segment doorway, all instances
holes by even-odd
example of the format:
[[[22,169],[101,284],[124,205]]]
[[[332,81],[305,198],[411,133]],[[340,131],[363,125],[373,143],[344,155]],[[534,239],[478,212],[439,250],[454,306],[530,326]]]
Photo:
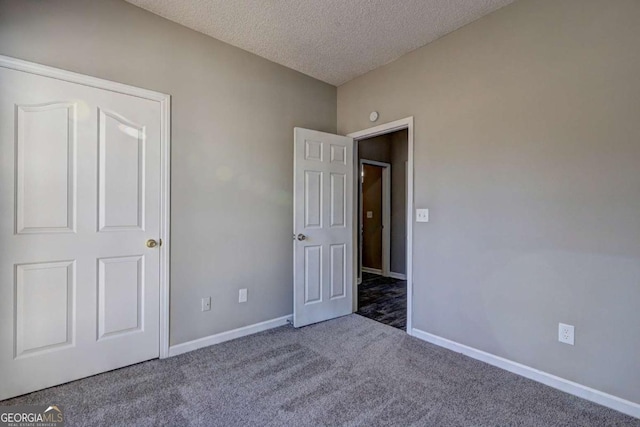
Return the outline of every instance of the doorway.
[[[301,128],[294,128],[293,255],[293,326],[300,327],[353,313],[358,311],[358,289],[362,281],[360,275],[360,226],[359,191],[360,173],[358,154],[358,146],[361,141],[403,130],[406,152],[406,159],[400,167],[394,167],[392,163],[389,169],[404,174],[404,199],[391,199],[390,205],[399,201],[405,207],[404,214],[395,215],[396,219],[405,220],[404,233],[396,242],[404,250],[404,259],[390,256],[387,276],[381,276],[384,280],[397,279],[406,282],[404,305],[406,332],[412,335],[412,247],[413,195],[413,116],[343,136]],[[398,271],[393,263],[399,263]],[[395,216],[389,215],[391,223]],[[396,240],[390,237],[390,244]],[[396,273],[400,276],[392,277]]]
[[[359,189],[358,194],[359,212],[357,225],[358,235],[358,286],[355,294],[357,302],[357,313],[364,316],[399,329],[407,329],[407,274],[408,170],[409,141],[407,127],[374,136],[357,140],[358,175]]]
[[[390,269],[390,236],[391,174],[391,163],[374,161],[361,158],[360,162],[359,211],[360,240],[359,244],[360,264],[359,272],[363,271],[374,274],[388,276]]]

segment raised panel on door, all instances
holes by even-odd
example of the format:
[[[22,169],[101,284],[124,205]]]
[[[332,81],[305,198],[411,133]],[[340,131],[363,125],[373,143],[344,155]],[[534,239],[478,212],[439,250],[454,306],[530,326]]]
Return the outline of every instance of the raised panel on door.
[[[331,188],[330,197],[330,227],[346,227],[346,209],[347,205],[346,196],[346,183],[347,178],[345,174],[341,173],[330,173],[330,184]]]
[[[347,148],[343,145],[339,145],[331,144],[330,147],[330,162],[336,164],[347,165],[347,154],[346,152]]]
[[[98,340],[124,334],[132,333],[143,330],[144,290],[144,256],[128,256],[124,257],[103,258],[98,260]]]
[[[305,304],[317,303],[322,301],[322,248],[321,246],[306,246],[304,252],[304,283],[304,300]]]
[[[75,232],[76,168],[76,104],[69,102],[51,102],[38,105],[15,105],[15,118],[16,154],[15,158],[16,234]]]
[[[74,344],[75,292],[75,261],[59,261],[15,265],[15,358],[38,355],[46,352],[70,346]]]
[[[144,230],[145,226],[145,127],[134,123],[117,113],[99,108],[99,121],[98,125],[99,143],[99,231]]]
[[[330,246],[330,298],[344,298],[346,294],[347,278],[346,274],[347,268],[346,262],[347,258],[347,252],[346,244],[334,244]]]
[[[323,173],[319,171],[310,170],[304,171],[305,198],[304,205],[305,228],[321,228],[323,223],[322,219],[323,205]]]
[[[305,140],[305,160],[308,160],[322,162],[323,160],[323,143],[319,141]]]

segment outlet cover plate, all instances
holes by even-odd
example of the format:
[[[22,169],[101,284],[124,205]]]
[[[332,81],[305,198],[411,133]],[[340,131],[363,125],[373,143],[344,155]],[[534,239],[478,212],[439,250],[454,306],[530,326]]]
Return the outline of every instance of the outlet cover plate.
[[[574,345],[574,339],[575,329],[573,325],[564,324],[559,322],[558,334],[558,338],[559,342],[565,343],[570,345]]]
[[[416,222],[429,222],[429,209],[416,209]]]
[[[248,298],[248,292],[246,288],[239,290],[239,297],[238,302],[241,303],[247,302]]]

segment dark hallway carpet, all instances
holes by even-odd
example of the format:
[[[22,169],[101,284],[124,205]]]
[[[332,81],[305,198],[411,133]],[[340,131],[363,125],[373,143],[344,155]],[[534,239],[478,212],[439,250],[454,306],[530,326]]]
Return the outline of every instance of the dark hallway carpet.
[[[407,285],[406,281],[364,272],[362,274],[362,282],[358,287],[358,314],[396,328],[406,330],[407,304]]]
[[[62,406],[68,426],[465,426],[640,426],[638,420],[464,356],[416,339],[401,331],[356,315],[344,317],[299,329],[286,326],[163,360],[154,360],[24,396],[1,404],[56,404]]]

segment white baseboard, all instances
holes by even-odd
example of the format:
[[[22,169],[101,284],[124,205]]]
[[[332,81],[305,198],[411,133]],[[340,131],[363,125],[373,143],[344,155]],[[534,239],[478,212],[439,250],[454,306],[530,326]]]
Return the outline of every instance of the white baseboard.
[[[640,404],[623,399],[589,387],[562,378],[516,362],[440,337],[415,328],[413,328],[411,335],[417,338],[462,354],[519,375],[544,384],[562,391],[613,409],[636,418],[640,418]]]
[[[366,267],[363,267],[360,269],[364,272],[380,275],[382,274],[382,270],[378,269],[370,268]]]
[[[285,325],[292,319],[292,315],[288,315],[254,324],[228,331],[212,335],[191,341],[175,345],[169,348],[169,357],[174,356],[209,346],[260,332],[277,327]]]
[[[383,273],[381,269],[377,269],[366,267],[361,267],[362,272],[364,272],[379,275],[383,275]],[[401,273],[391,272],[386,276],[393,278],[401,280],[406,280],[406,275]]]

